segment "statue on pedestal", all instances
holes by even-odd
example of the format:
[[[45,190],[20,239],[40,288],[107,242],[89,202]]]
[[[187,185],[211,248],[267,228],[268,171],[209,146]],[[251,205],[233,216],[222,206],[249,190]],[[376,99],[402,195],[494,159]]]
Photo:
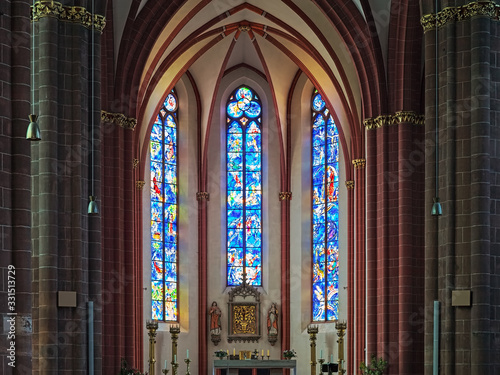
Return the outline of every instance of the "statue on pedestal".
[[[277,340],[278,330],[278,309],[276,305],[277,304],[273,302],[268,312],[267,320],[268,340],[271,344],[271,346],[275,344]]]
[[[221,328],[221,311],[219,307],[218,306],[216,301],[213,301],[208,313],[210,317],[210,329],[211,339],[215,346],[216,345],[220,342]]]

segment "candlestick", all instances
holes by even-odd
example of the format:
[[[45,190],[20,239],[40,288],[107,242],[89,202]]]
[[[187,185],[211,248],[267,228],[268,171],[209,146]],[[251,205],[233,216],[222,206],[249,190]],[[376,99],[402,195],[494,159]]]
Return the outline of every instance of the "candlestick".
[[[148,330],[149,342],[149,374],[151,375],[155,375],[155,365],[156,361],[155,356],[155,351],[156,337],[158,326],[158,322],[156,321],[147,321],[146,326]]]
[[[311,375],[316,375],[316,336],[319,331],[318,326],[316,325],[312,325],[308,326],[307,331],[310,336],[311,358]]]
[[[163,374],[166,374],[164,375],[168,374],[169,370],[165,368],[163,369],[162,370]]]
[[[320,365],[319,368],[320,366],[320,370],[319,374],[322,375],[323,373],[323,363],[326,361],[322,358],[321,357],[318,361]]]
[[[187,358],[184,360],[187,366],[186,375],[190,375],[189,365],[191,361],[189,360],[191,359]]]
[[[172,347],[172,362],[177,362],[176,359],[174,361],[174,356],[178,355],[177,354],[177,346],[178,337],[180,333],[180,326],[178,325],[170,325],[170,329],[169,330],[171,335]]]
[[[177,369],[179,365],[174,361],[173,360],[171,364],[172,366],[173,375],[177,375]]]
[[[338,338],[337,342],[338,344],[338,352],[339,350],[338,359],[339,371],[338,371],[340,375],[344,374],[347,370],[343,369],[344,355],[344,340],[343,338],[345,334],[345,331],[347,327],[347,323],[345,322],[337,322],[335,326],[335,328],[339,331],[337,332]]]

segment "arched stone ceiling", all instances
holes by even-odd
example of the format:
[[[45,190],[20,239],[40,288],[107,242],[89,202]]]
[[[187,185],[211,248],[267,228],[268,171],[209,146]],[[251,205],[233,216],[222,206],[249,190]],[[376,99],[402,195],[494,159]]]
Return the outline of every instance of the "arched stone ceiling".
[[[250,66],[266,76],[274,95],[274,104],[280,121],[279,125],[284,133],[287,100],[291,83],[300,69],[327,99],[328,106],[334,110],[336,120],[343,130],[343,148],[350,149],[353,130],[360,132],[361,105],[360,80],[351,52],[328,14],[313,1],[297,0],[251,0],[179,1],[177,10],[165,18],[164,25],[154,25],[156,32],[145,36],[129,34],[126,40],[115,41],[127,34],[127,28],[138,30],[152,29],[152,25],[140,26],[141,22],[147,24],[161,19],[162,6],[158,0],[114,0],[113,5],[113,24],[116,53],[117,72],[120,72],[120,63],[134,53],[132,38],[141,37],[152,41],[146,51],[136,48],[142,59],[135,65],[130,64],[117,79],[117,88],[129,84],[126,80],[136,80],[133,84],[137,89],[137,99],[134,110],[139,124],[151,124],[160,103],[179,78],[188,71],[196,83],[202,102],[202,136],[207,130],[212,100],[224,71],[241,65]],[[371,6],[367,0],[359,0],[353,9],[363,19],[362,8]],[[143,139],[148,129],[141,127],[139,139]],[[391,1],[373,1],[379,8]],[[128,15],[123,15],[128,5]],[[121,25],[125,28],[122,34]]]

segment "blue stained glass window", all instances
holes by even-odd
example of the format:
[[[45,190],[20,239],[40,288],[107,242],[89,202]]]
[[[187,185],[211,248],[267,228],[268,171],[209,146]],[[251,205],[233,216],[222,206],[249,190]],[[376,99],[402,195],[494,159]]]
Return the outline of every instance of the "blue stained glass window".
[[[178,237],[177,233],[178,221],[178,195],[177,176],[178,172],[177,157],[177,116],[178,102],[174,89],[167,96],[152,128],[150,139],[151,205],[151,277],[152,319],[163,321],[178,321],[178,275],[177,271],[178,249]]]
[[[262,286],[262,140],[261,115],[263,109],[256,93],[250,88],[246,86],[241,86],[234,91],[227,102],[226,110],[227,122],[226,148],[227,186],[227,283],[229,287],[242,284],[244,274],[249,285]]]
[[[339,212],[338,194],[339,190],[339,137],[336,125],[319,92],[315,90],[312,97],[312,177],[312,260],[313,264],[312,285],[312,307],[313,321],[332,321],[338,319],[339,292],[338,288],[339,268],[338,228]]]

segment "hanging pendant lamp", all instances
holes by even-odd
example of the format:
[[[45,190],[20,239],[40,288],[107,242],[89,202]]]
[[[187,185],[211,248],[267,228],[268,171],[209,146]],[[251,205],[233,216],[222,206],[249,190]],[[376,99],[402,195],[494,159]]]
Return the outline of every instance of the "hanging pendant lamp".
[[[37,122],[37,115],[33,114],[29,115],[30,122],[28,126],[26,135],[26,139],[30,141],[40,141],[41,139],[40,130],[39,126]]]
[[[91,35],[91,96],[91,102],[92,100],[91,109],[91,188],[92,192],[89,197],[88,214],[93,215],[98,214],[99,212],[94,191],[95,184],[94,177],[95,176],[94,171],[94,103],[95,99],[94,86],[94,58],[95,60],[94,51],[94,0],[92,0],[92,8]]]
[[[431,211],[432,216],[442,216],[442,209],[439,196],[438,198],[439,182],[439,106],[439,95],[438,58],[438,21],[437,0],[435,2],[435,30],[435,75],[436,73],[435,83],[435,144],[435,196],[433,199],[433,203]]]
[[[40,128],[37,122],[37,118],[38,116],[34,114],[29,115],[30,122],[28,126],[26,135],[26,139],[30,141],[40,141],[41,137]],[[32,107],[34,110],[35,102],[34,94],[35,76],[35,71],[34,67],[35,61],[35,48],[34,44],[35,39],[34,30],[34,21],[32,24],[32,84],[31,88],[32,98]],[[32,13],[35,9],[35,3],[33,3],[33,8]]]

